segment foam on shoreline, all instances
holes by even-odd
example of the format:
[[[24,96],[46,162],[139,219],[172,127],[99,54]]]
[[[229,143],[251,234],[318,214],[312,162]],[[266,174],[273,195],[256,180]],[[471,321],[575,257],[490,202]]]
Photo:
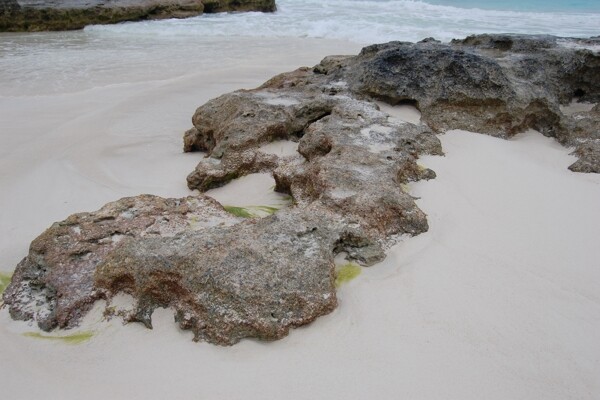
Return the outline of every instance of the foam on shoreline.
[[[572,2],[538,2],[537,6],[527,7],[530,2],[451,1],[385,0],[278,0],[278,12],[271,14],[250,13],[246,14],[213,14],[184,20],[152,21],[139,23],[88,27],[85,31],[100,36],[118,37],[123,34],[132,37],[151,37],[156,40],[167,38],[185,37],[189,38],[208,37],[224,38],[237,36],[266,37],[300,37],[350,40],[365,44],[379,43],[393,40],[418,41],[427,37],[434,37],[443,41],[483,33],[522,33],[585,37],[600,34],[600,8],[589,1],[588,8]]]

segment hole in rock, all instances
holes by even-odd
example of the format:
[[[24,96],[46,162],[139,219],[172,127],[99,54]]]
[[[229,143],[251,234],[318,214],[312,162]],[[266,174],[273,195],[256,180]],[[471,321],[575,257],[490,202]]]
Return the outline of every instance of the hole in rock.
[[[341,252],[336,255],[334,260],[335,266],[335,286],[337,290],[343,285],[353,280],[361,274],[362,269],[355,261],[349,260],[346,252]]]
[[[120,292],[110,299],[110,303],[108,304],[108,308],[111,309],[112,313],[116,315],[123,313],[130,313],[135,309],[137,302],[133,296],[124,292]]]
[[[165,337],[182,338],[189,338],[193,337],[193,332],[190,330],[184,330],[180,329],[179,325],[175,320],[175,316],[177,312],[173,307],[158,307],[151,314],[153,335],[157,340],[164,340]]]
[[[299,139],[303,137],[309,127],[313,124],[331,115],[332,111],[330,110],[319,110],[321,111],[317,113],[317,116],[306,123],[306,124],[301,130],[294,132],[291,133],[291,135],[296,137]]]
[[[590,112],[595,105],[595,103],[579,102],[575,98],[570,104],[566,105],[561,105],[560,108],[561,112],[566,115],[572,115],[576,113],[583,112]]]
[[[266,144],[260,147],[258,150],[263,153],[276,155],[282,157],[297,155],[299,154],[297,151],[298,147],[298,143],[292,141],[286,140],[278,140]]]
[[[272,214],[278,210],[286,207],[293,203],[290,195],[275,192],[275,181],[270,173],[256,173],[247,175],[231,181],[225,186],[207,191],[206,195],[211,196],[222,204],[229,212],[242,217],[263,217]]]
[[[409,123],[417,125],[421,124],[421,112],[418,110],[416,101],[411,100],[399,101],[396,105],[391,105],[384,102],[378,101],[376,103],[379,107],[381,111],[389,115],[391,120],[395,120]]]

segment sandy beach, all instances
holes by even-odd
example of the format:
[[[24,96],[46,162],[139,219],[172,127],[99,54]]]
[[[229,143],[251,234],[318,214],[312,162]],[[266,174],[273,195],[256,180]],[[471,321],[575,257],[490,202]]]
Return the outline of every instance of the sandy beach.
[[[334,312],[274,343],[245,340],[231,348],[192,342],[192,333],[177,330],[169,310],[156,311],[153,331],[136,324],[124,325],[117,319],[102,321],[100,303],[77,331],[89,336],[80,343],[23,335],[39,332],[35,326],[11,320],[6,309],[0,312],[0,386],[3,399],[162,399],[366,398],[455,399],[597,399],[600,395],[600,279],[598,239],[600,235],[600,175],[571,173],[567,168],[575,159],[568,150],[535,132],[526,132],[509,141],[456,130],[440,137],[446,156],[422,158],[421,163],[437,172],[437,179],[411,184],[410,190],[429,219],[430,231],[395,245],[384,262],[369,268],[339,290],[340,305]],[[362,46],[346,42],[309,39],[265,39],[244,62],[236,63],[231,53],[214,54],[198,71],[148,72],[145,66],[111,78],[110,70],[94,87],[73,84],[62,90],[42,81],[18,94],[18,84],[6,82],[10,93],[0,91],[0,272],[9,273],[26,253],[30,242],[53,222],[79,211],[93,210],[120,197],[146,193],[169,197],[190,195],[184,179],[202,155],[182,153],[182,136],[196,107],[224,92],[257,86],[275,74],[305,65],[315,65],[325,54],[355,54]],[[221,189],[215,196],[223,203],[249,206],[282,200],[272,193],[270,180],[260,176],[257,181]]]

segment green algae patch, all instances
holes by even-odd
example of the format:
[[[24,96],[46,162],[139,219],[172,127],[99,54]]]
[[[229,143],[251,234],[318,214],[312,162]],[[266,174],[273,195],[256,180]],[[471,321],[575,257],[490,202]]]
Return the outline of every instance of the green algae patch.
[[[246,218],[251,218],[255,216],[248,210],[249,209],[243,207],[229,206],[224,206],[225,211],[229,212],[229,213],[239,217]]]
[[[361,272],[361,267],[357,264],[351,262],[340,266],[336,268],[336,272],[335,287],[338,288],[343,284],[348,282],[352,280],[358,276]]]
[[[251,206],[253,207],[248,207],[250,208],[257,211],[270,215],[274,214],[275,212],[279,210],[279,208],[270,206]]]
[[[12,274],[2,273],[0,273],[0,294],[1,296],[9,284],[11,280],[12,276]]]
[[[87,341],[93,337],[94,333],[90,331],[85,331],[69,335],[64,336],[50,335],[45,335],[38,332],[27,332],[23,334],[24,336],[39,339],[54,341],[61,341],[67,344],[71,344],[73,345],[80,344]]]
[[[249,206],[245,207],[229,206],[224,206],[224,210],[236,216],[244,218],[258,218],[274,214],[276,212],[280,209],[280,207],[268,206]]]
[[[290,195],[282,195],[281,198],[286,204],[292,204],[293,202],[293,197]]]

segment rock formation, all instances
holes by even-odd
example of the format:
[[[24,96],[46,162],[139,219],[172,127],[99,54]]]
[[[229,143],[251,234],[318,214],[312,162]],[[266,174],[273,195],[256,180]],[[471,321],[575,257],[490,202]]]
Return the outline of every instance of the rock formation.
[[[20,7],[17,1],[15,0],[0,0],[0,13],[6,13],[10,12],[17,11]]]
[[[423,121],[437,132],[453,129],[463,129],[507,138],[531,127],[569,147],[575,147],[575,151],[582,159],[569,168],[575,171],[586,172],[599,172],[597,145],[600,138],[598,127],[597,111],[570,116],[562,113],[559,106],[575,101],[597,103],[600,99],[600,56],[597,51],[586,50],[585,46],[600,46],[600,38],[588,39],[566,39],[544,36],[481,35],[453,41],[449,46],[430,40],[415,45],[398,43],[371,46],[364,49],[358,57],[348,60],[343,67],[331,72],[335,75],[345,76],[353,92],[380,99],[392,104],[407,102],[415,105],[421,110]]]
[[[272,172],[277,191],[291,195],[294,205],[262,219],[240,219],[226,213],[218,203],[203,195],[181,199],[162,199],[148,195],[118,200],[93,213],[76,214],[50,228],[32,243],[29,254],[19,265],[3,298],[14,319],[36,320],[43,330],[74,327],[96,299],[110,300],[123,291],[135,299],[135,309],[124,316],[126,321],[139,321],[150,327],[152,311],[158,307],[173,307],[179,327],[193,330],[196,339],[229,346],[248,336],[271,341],[285,336],[290,328],[306,324],[336,307],[334,256],[341,252],[365,267],[383,260],[385,249],[401,235],[415,235],[428,230],[426,216],[403,189],[403,183],[435,177],[434,172],[417,164],[420,154],[443,154],[435,133],[451,129],[465,129],[506,138],[532,127],[572,148],[580,159],[569,168],[577,172],[600,172],[600,106],[586,107],[590,110],[564,114],[561,107],[576,101],[594,103],[600,101],[600,54],[585,47],[600,46],[600,40],[500,35],[482,35],[443,44],[429,38],[417,44],[397,42],[365,47],[358,56],[330,56],[317,65],[276,76],[257,89],[237,91],[215,99],[200,107],[193,116],[193,128],[184,134],[184,151],[206,151],[206,156],[188,177],[188,186],[201,192],[253,172]],[[422,123],[417,125],[398,120],[381,111],[373,100],[416,106],[422,112]],[[262,153],[259,146],[281,138],[298,142],[298,155],[283,157]]]
[[[0,32],[31,31],[48,31],[81,29],[90,24],[108,24],[129,21],[136,21],[153,19],[182,18],[196,16],[205,13],[210,13],[230,11],[262,11],[266,12],[275,11],[275,0],[90,0],[0,0]]]

